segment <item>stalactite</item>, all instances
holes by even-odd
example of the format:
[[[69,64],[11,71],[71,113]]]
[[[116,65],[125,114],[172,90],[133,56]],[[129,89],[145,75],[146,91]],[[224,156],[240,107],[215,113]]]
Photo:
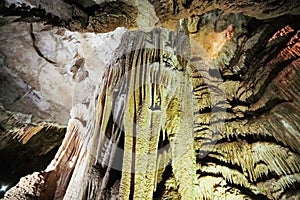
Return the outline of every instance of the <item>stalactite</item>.
[[[256,181],[264,172],[266,176],[269,172],[275,173],[279,176],[286,175],[291,173],[295,173],[299,171],[299,167],[296,163],[300,163],[300,158],[297,154],[290,152],[279,145],[275,145],[271,143],[265,143],[259,142],[251,144],[233,142],[229,143],[225,143],[217,144],[214,150],[217,154],[213,153],[209,155],[227,163],[235,164],[241,167],[243,171],[250,180],[251,182]],[[256,164],[262,161],[268,170],[263,171],[255,169]]]
[[[60,199],[151,199],[155,194],[163,199],[187,199],[258,198],[278,198],[294,185],[299,183],[299,130],[298,126],[299,96],[299,26],[288,15],[275,20],[274,28],[271,21],[252,22],[254,27],[236,26],[225,24],[225,30],[219,30],[222,25],[214,25],[209,28],[192,27],[195,35],[207,34],[211,40],[199,41],[207,46],[208,53],[192,46],[200,40],[191,42],[195,37],[190,37],[184,20],[180,20],[178,31],[173,31],[159,28],[143,31],[130,31],[125,34],[113,60],[87,103],[73,106],[65,140],[47,171],[55,175],[55,198]],[[164,2],[157,2],[154,6],[160,17],[169,14],[171,3],[174,14],[181,12],[182,16],[186,16],[185,9],[196,6],[194,2]],[[26,142],[41,127],[30,127],[24,131],[20,131],[21,140]],[[103,31],[95,18],[90,17],[89,24],[90,30]],[[110,15],[112,19],[126,19],[120,15]],[[283,18],[292,23],[288,28],[282,22]],[[250,23],[243,14],[238,14],[246,23]],[[119,24],[115,24],[105,30],[110,30]],[[209,14],[221,13],[224,11],[215,11]],[[200,20],[202,16],[193,16]],[[219,18],[215,16],[214,23]],[[105,15],[99,14],[100,19]]]

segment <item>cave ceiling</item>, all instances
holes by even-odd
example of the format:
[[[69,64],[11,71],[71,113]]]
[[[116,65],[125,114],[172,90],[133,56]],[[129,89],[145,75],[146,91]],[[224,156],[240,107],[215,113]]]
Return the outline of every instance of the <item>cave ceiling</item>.
[[[1,60],[2,66],[1,103],[9,110],[26,113],[31,113],[34,122],[43,121],[55,122],[66,125],[69,117],[69,111],[75,98],[84,99],[84,89],[90,87],[87,85],[83,86],[76,83],[70,69],[79,57],[85,56],[85,66],[90,73],[92,85],[97,82],[97,77],[102,75],[103,69],[110,63],[112,54],[118,45],[122,34],[126,31],[123,27],[131,29],[161,26],[175,30],[178,24],[178,19],[189,17],[189,31],[193,33],[197,32],[199,28],[209,20],[214,21],[213,27],[215,32],[221,32],[231,24],[235,25],[235,31],[240,33],[248,31],[242,27],[247,25],[251,16],[261,20],[289,14],[296,14],[300,12],[300,3],[293,1],[282,3],[275,1],[252,2],[242,1],[219,1],[212,3],[208,1],[167,2],[152,1],[126,1],[126,3],[119,1],[108,2],[104,1],[63,1],[59,0],[49,1],[37,0],[19,1],[7,0],[2,3],[1,10],[2,15],[1,22]],[[222,41],[218,41],[217,35],[205,33],[211,31],[206,25],[201,34],[192,34],[193,38],[202,45],[209,54],[213,54],[214,48],[210,46],[209,40],[217,40],[212,42],[221,43],[216,49],[215,55],[222,46]],[[203,16],[204,13],[221,8],[224,11],[217,11]],[[83,95],[73,95],[74,91]],[[231,12],[244,14],[235,14],[227,15]],[[106,33],[117,29],[114,33]],[[94,34],[103,33],[107,34]]]
[[[169,90],[160,90],[165,96],[158,100],[162,104],[171,105],[175,108],[183,109],[175,103],[194,97],[199,111],[191,112],[196,118],[193,125],[188,126],[189,120],[184,121],[186,126],[177,130],[189,132],[189,127],[194,126],[194,141],[187,135],[173,139],[173,135],[166,136],[172,146],[180,140],[187,141],[182,145],[178,145],[179,150],[192,143],[199,158],[192,160],[187,159],[172,165],[173,173],[165,180],[159,177],[155,181],[165,183],[154,194],[143,187],[138,176],[135,177],[137,198],[142,194],[162,197],[162,199],[191,199],[195,195],[202,199],[208,199],[215,194],[220,198],[253,198],[286,199],[299,197],[300,173],[300,98],[299,94],[300,82],[300,1],[289,0],[285,1],[271,0],[262,1],[230,0],[209,1],[201,0],[187,1],[128,0],[120,1],[98,0],[6,0],[0,2],[0,165],[11,165],[0,172],[0,184],[15,185],[21,176],[45,169],[53,158],[58,148],[62,145],[48,171],[58,166],[62,167],[55,173],[72,173],[63,167],[63,163],[69,163],[62,149],[74,148],[75,155],[84,160],[77,147],[67,145],[66,138],[77,144],[76,131],[72,130],[80,120],[84,133],[97,126],[92,125],[94,119],[85,116],[87,112],[94,116],[110,108],[100,106],[95,111],[90,107],[101,100],[119,102],[120,92],[115,99],[113,91],[121,91],[122,85],[131,84],[122,82],[123,69],[129,70],[124,74],[138,75],[127,64],[135,65],[134,58],[141,62],[142,54],[149,58],[148,62],[157,62],[151,54],[168,55],[160,58],[173,67],[173,71],[163,71],[164,78],[158,78],[159,82],[173,83],[170,77],[181,77],[180,71],[187,71],[190,77],[179,80],[191,84],[193,94],[185,93],[186,88],[178,87],[170,94],[176,96],[177,102],[169,99]],[[51,198],[46,195],[44,199],[59,198],[72,199],[76,195],[87,195],[82,191],[72,191],[72,186],[78,181],[75,176],[83,176],[83,171],[77,170],[74,174],[70,185],[64,182],[67,176],[61,176],[56,192],[47,190]],[[124,166],[121,170],[124,181],[113,184],[107,181],[102,187],[123,188],[123,199],[129,198],[131,189],[125,179],[131,180]],[[159,39],[164,46],[172,37],[179,38],[179,42],[165,47],[168,51],[157,51],[157,44],[149,42],[153,51],[140,51],[157,33],[161,34]],[[177,112],[166,107],[165,125],[166,135],[175,125],[170,122],[169,116],[175,116]],[[197,180],[204,188],[197,188],[198,195],[185,182]],[[195,165],[195,169],[182,170],[183,163]],[[124,120],[129,120],[133,111],[127,108]],[[36,167],[28,164],[27,158],[31,161],[38,157]],[[29,179],[40,180],[40,174],[32,174]],[[197,171],[188,181],[181,176],[188,177],[192,170]],[[19,192],[14,187],[7,197],[13,196]],[[20,188],[25,184],[27,179],[20,179]],[[103,124],[109,124],[109,120],[102,116]],[[108,100],[100,96],[98,101],[99,94],[110,96]],[[124,162],[129,159],[131,155],[124,155]],[[98,196],[89,190],[92,199]],[[131,51],[136,53],[126,55],[123,51]],[[166,171],[158,172],[161,177],[165,176]],[[187,110],[195,105],[184,105]],[[190,119],[188,114],[179,118]],[[222,134],[214,135],[210,129]],[[147,38],[139,43],[140,36]],[[125,126],[124,133],[132,127]],[[64,142],[63,138],[68,126],[68,130]],[[113,195],[109,194],[107,199],[113,199]],[[101,142],[93,145],[104,146]],[[90,184],[89,180],[85,180],[84,184]],[[199,179],[198,172],[204,176]],[[20,162],[20,167],[13,167]],[[84,143],[89,141],[81,138]],[[224,123],[219,127],[218,122]],[[274,157],[275,162],[269,161]],[[209,85],[209,92],[205,85]],[[227,141],[232,143],[227,146]]]

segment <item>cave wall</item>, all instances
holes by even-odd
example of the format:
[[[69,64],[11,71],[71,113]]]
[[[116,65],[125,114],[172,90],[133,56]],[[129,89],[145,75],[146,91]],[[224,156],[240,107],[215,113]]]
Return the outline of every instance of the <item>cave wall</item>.
[[[284,14],[299,14],[299,2],[287,2],[281,5],[271,2],[217,1],[213,3],[202,1],[168,1],[164,2],[152,1],[101,2],[65,1],[54,1],[47,3],[40,1],[27,1],[26,5],[37,6],[41,4],[39,11],[46,10],[33,18],[24,16],[25,12],[34,13],[32,9],[20,4],[22,12],[10,5],[5,8],[1,24],[2,38],[1,42],[2,76],[1,93],[5,94],[1,100],[5,108],[15,112],[34,113],[28,120],[36,125],[40,121],[56,122],[65,125],[68,120],[67,134],[55,158],[44,173],[36,174],[21,180],[18,187],[27,187],[28,193],[36,187],[30,197],[39,196],[46,198],[67,199],[81,197],[91,199],[99,194],[103,198],[116,198],[119,194],[125,198],[131,195],[152,195],[161,199],[176,198],[198,199],[221,198],[284,199],[298,196],[299,172],[299,98],[298,94],[299,58],[299,17]],[[157,190],[153,195],[151,191],[143,191],[143,181],[149,180],[154,168],[149,168],[149,177],[131,178],[125,174],[127,168],[121,168],[122,176],[100,162],[93,166],[94,160],[113,159],[112,150],[104,145],[105,139],[122,146],[117,140],[117,132],[111,132],[104,127],[111,126],[110,117],[110,107],[102,102],[114,105],[119,101],[110,92],[116,88],[107,78],[111,76],[118,83],[119,71],[126,70],[129,63],[139,62],[143,47],[125,58],[127,65],[122,65],[120,49],[130,50],[131,41],[139,40],[135,38],[131,40],[121,39],[128,31],[123,28],[114,29],[120,25],[131,29],[138,27],[148,33],[153,25],[166,27],[176,31],[179,19],[184,17],[187,25],[185,35],[189,34],[189,45],[181,45],[191,50],[183,49],[184,59],[169,54],[165,57],[177,73],[189,64],[197,68],[186,72],[190,76],[191,86],[198,110],[194,115],[194,130],[193,153],[187,154],[195,158],[186,162],[194,163],[185,171],[179,171],[183,164],[171,162],[171,167],[162,168],[157,179]],[[6,198],[27,195],[14,188],[7,193]],[[124,149],[129,148],[130,132],[126,127],[124,139]],[[192,173],[196,181],[187,185],[184,173]],[[126,122],[120,117],[122,126],[127,126],[132,116],[128,114]],[[119,160],[132,161],[130,152]],[[140,192],[130,188],[130,181],[140,188]],[[110,136],[105,137],[98,132],[94,133],[97,127]],[[26,180],[37,182],[38,186],[26,184]],[[171,122],[177,112],[169,111]],[[45,20],[50,25],[44,25],[34,20]],[[104,194],[96,191],[104,188],[110,192]],[[84,57],[84,64],[78,67],[78,61]],[[128,104],[125,109],[130,113],[132,104]],[[103,120],[101,125],[94,125],[100,122],[95,120],[97,117]],[[172,147],[172,135],[166,136]],[[114,31],[106,34],[85,33]],[[93,144],[90,151],[86,151],[88,144]],[[70,121],[68,111],[73,106]],[[7,17],[6,15],[21,15],[21,17]],[[174,142],[179,144],[180,134]],[[79,184],[83,179],[87,181],[83,185]],[[145,113],[139,117],[143,118],[149,114]],[[100,117],[102,112],[108,115]],[[215,102],[210,99],[215,95]],[[174,151],[171,158],[176,158]],[[155,53],[159,48],[153,47]],[[181,127],[182,123],[173,126]],[[104,177],[117,176],[111,179]],[[22,134],[29,134],[25,130]],[[168,154],[164,155],[168,161]]]
[[[71,32],[63,27],[55,27],[41,23],[13,22],[19,17],[1,17],[0,38],[0,50],[1,59],[0,70],[0,91],[1,117],[0,121],[1,127],[0,144],[1,169],[0,182],[1,186],[8,186],[6,190],[16,184],[21,177],[36,171],[42,171],[50,163],[63,139],[72,106],[87,101],[93,91],[93,87],[99,83],[105,69],[113,57],[113,51],[118,45],[119,39],[126,30],[119,27],[115,32],[99,35],[92,33],[83,34],[76,32]],[[70,70],[82,56],[86,60],[81,67],[81,71],[75,74]]]

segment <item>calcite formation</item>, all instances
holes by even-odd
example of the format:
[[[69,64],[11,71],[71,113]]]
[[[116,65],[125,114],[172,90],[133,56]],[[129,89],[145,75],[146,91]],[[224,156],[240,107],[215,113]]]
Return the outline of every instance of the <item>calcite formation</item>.
[[[4,34],[1,38],[1,72],[6,75],[5,86],[11,79],[13,87],[22,91],[22,95],[1,100],[3,113],[13,113],[13,118],[1,118],[1,137],[9,141],[12,136],[19,143],[28,143],[43,130],[67,126],[65,137],[53,160],[45,169],[22,178],[18,184],[6,193],[4,199],[242,199],[299,199],[300,168],[299,129],[300,116],[299,77],[299,59],[300,3],[291,1],[172,1],[54,1],[50,3],[30,0],[21,5],[9,0],[1,6],[1,30]],[[30,47],[29,53],[25,54],[5,43],[7,38],[15,44],[25,44]],[[26,103],[34,109],[32,115],[17,114]],[[64,111],[71,109],[69,118],[58,114],[62,107]],[[8,95],[14,92],[2,88],[3,94]],[[16,60],[9,52],[22,55]],[[7,33],[17,29],[22,31],[11,35]],[[48,145],[43,151],[47,152],[54,146]],[[40,21],[47,22],[48,26],[43,26]],[[63,96],[64,91],[74,91]],[[35,59],[30,59],[27,55],[33,55]],[[31,65],[26,65],[26,59],[30,61]],[[59,9],[52,5],[62,5]],[[20,42],[20,37],[24,39],[25,43]],[[61,87],[53,87],[54,83]],[[19,123],[11,122],[18,119]]]

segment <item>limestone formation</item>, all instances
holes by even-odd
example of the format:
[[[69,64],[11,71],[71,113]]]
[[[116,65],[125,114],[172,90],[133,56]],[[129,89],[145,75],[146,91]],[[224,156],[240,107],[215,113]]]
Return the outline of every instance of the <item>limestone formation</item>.
[[[36,151],[44,156],[62,142],[54,157],[47,167],[34,169],[15,186],[6,192],[4,199],[202,199],[298,199],[300,186],[300,67],[300,1],[233,1],[229,0],[211,1],[128,0],[124,1],[59,1],[27,0],[20,4],[10,0],[0,3],[1,22],[0,51],[1,91],[6,98],[1,97],[0,155],[16,145],[22,147],[31,143],[30,151],[42,140],[46,146]],[[60,134],[67,127],[63,140],[54,134]],[[17,43],[25,46],[16,49]],[[70,109],[70,118],[65,114]]]

